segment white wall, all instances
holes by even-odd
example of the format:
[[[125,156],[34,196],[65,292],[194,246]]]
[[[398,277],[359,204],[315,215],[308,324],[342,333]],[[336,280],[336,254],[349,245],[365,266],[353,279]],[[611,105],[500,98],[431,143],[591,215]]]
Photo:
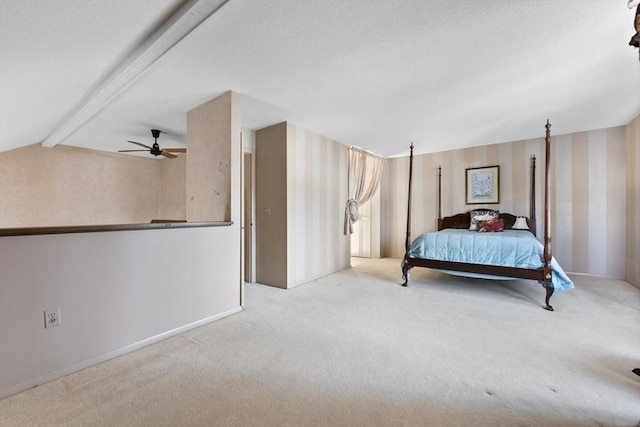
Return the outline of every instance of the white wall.
[[[158,340],[187,329],[230,314],[240,310],[239,261],[239,227],[237,222],[233,226],[155,230],[0,237],[0,397],[4,397]],[[60,307],[62,325],[44,329],[44,310]]]
[[[242,143],[244,151],[247,152],[254,152],[255,150],[256,145],[255,140],[255,131],[246,128],[242,128],[241,130],[243,135],[243,139]]]

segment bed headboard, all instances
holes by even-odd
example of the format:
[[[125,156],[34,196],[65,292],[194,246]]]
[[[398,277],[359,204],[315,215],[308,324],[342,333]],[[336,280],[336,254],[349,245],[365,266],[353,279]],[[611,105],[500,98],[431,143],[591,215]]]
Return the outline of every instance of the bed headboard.
[[[441,230],[447,228],[468,229],[470,226],[470,212],[466,212],[451,216],[438,219],[438,230]],[[511,214],[507,213],[500,213],[499,218],[503,219],[505,229],[511,228],[514,224],[517,217]],[[527,224],[531,227],[530,223],[529,218],[526,218]]]

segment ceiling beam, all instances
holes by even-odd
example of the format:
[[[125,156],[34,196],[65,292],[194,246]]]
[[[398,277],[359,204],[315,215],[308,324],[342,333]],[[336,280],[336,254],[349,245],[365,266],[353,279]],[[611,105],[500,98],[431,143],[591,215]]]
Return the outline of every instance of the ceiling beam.
[[[147,69],[229,0],[186,0],[182,6],[128,56],[102,81],[87,95],[79,105],[72,110],[42,142],[43,147],[53,147],[64,140],[87,122],[112,101],[141,76]]]

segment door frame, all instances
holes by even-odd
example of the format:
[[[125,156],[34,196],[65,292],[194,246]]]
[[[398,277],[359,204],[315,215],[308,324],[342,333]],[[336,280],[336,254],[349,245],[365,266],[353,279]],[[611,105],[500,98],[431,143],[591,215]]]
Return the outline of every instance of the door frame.
[[[245,147],[243,150],[242,162],[243,166],[242,181],[242,223],[241,227],[242,231],[242,256],[243,262],[241,267],[242,271],[243,282],[255,283],[256,256],[255,255],[255,180],[255,154],[253,150]]]

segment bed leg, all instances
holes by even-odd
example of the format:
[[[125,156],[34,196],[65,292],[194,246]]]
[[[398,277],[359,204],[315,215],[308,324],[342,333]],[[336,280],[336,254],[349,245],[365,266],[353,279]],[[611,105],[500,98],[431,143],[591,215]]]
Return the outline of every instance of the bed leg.
[[[402,279],[404,281],[401,286],[407,287],[408,285],[409,275],[409,271],[411,268],[408,263],[406,259],[403,259],[402,266],[402,274],[403,272]]]
[[[546,305],[545,309],[549,311],[554,311],[553,307],[549,304],[550,297],[552,296],[554,292],[554,288],[551,282],[547,285],[549,286],[545,286],[546,292],[546,297],[545,301]]]

